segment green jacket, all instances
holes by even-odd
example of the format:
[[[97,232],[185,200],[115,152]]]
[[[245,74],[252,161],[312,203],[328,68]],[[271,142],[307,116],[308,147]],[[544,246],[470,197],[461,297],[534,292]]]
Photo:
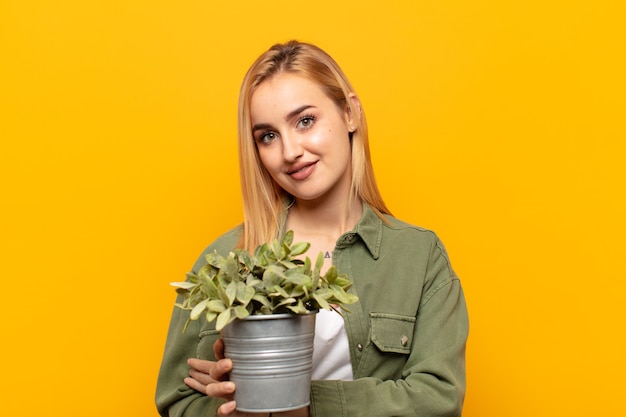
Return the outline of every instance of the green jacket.
[[[461,285],[450,264],[445,248],[433,232],[388,217],[388,223],[382,220],[365,204],[364,213],[354,230],[339,237],[333,255],[333,262],[340,273],[346,273],[355,283],[350,291],[359,296],[359,303],[350,306],[351,313],[344,314],[355,381],[312,381],[310,410],[313,417],[373,417],[410,416],[421,417],[460,416],[465,392],[465,347],[468,334],[468,316]],[[182,380],[188,375],[187,357],[214,360],[212,345],[219,336],[213,324],[202,320],[192,321],[184,335],[182,331],[189,312],[174,308],[157,386],[156,399],[157,408],[162,416],[178,416],[199,417],[214,416],[222,400],[211,398],[186,386]],[[203,252],[192,270],[196,271],[205,263],[204,255],[215,250],[225,255],[234,247],[242,228],[236,228],[220,237]]]

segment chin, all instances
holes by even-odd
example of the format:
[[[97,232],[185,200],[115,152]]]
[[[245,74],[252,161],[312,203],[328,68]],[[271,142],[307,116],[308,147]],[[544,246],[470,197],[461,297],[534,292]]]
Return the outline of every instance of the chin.
[[[308,201],[312,201],[320,199],[324,197],[325,193],[323,192],[290,192],[291,195],[297,200]]]

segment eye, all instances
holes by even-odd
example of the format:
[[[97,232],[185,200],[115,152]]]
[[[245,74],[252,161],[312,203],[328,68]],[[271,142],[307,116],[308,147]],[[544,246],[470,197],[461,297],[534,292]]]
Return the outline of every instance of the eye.
[[[311,128],[314,124],[316,120],[314,116],[311,115],[307,115],[302,117],[298,120],[297,127],[297,128],[303,130]]]
[[[256,141],[261,144],[269,144],[273,142],[278,136],[275,132],[269,131],[260,134],[256,137]]]

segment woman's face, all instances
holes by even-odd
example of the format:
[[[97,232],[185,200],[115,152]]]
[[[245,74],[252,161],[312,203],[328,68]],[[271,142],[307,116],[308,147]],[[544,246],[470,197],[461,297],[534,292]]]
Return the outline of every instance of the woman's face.
[[[347,198],[349,194],[351,178],[351,147],[349,139],[349,128],[350,118],[348,112],[339,108],[316,83],[296,74],[283,73],[266,80],[258,86],[251,98],[251,115],[252,133],[262,162],[276,183],[297,199],[308,200]]]

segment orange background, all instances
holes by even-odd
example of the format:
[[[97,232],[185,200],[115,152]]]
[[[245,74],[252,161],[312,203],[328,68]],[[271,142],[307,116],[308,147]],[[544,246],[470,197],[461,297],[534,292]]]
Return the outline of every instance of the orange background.
[[[236,102],[240,80],[253,59],[274,42],[295,38],[319,44],[335,57],[353,81],[369,118],[375,167],[382,192],[393,212],[400,218],[436,230],[446,244],[465,289],[472,321],[468,352],[468,388],[464,417],[626,415],[623,378],[626,371],[624,328],[626,289],[624,269],[624,181],[626,86],[626,10],[624,1],[502,1],[496,0],[390,1],[238,2],[138,0],[50,1],[11,0],[0,3],[0,198],[0,274],[3,281],[1,379],[2,414],[26,416],[156,416],[152,398],[174,293],[168,282],[182,279],[204,246],[241,219],[236,149]]]

